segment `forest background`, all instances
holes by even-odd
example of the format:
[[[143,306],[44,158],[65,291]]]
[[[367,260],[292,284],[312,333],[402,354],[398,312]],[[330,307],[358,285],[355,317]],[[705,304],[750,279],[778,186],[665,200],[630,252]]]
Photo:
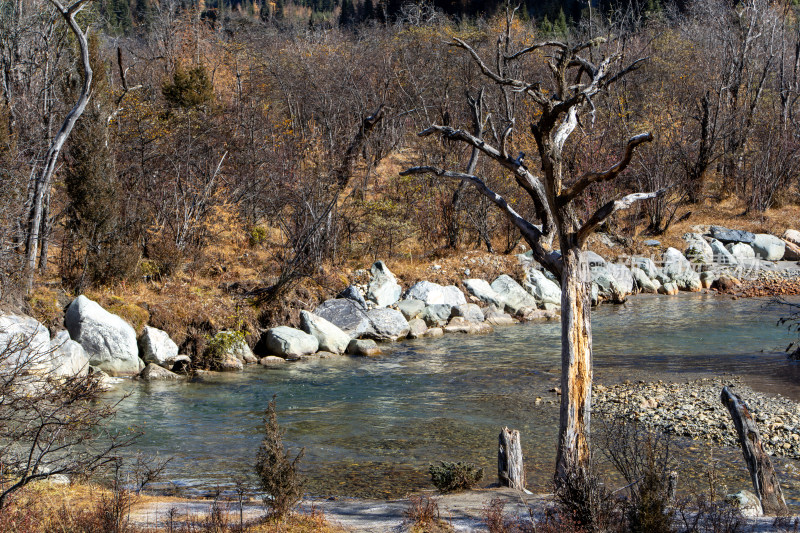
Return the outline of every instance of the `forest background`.
[[[79,26],[88,28],[93,81],[90,102],[67,140],[52,183],[45,193],[34,268],[24,261],[32,229],[35,185],[51,142],[82,89],[78,42],[48,0],[0,0],[0,301],[6,310],[27,312],[51,327],[61,327],[64,307],[76,294],[85,293],[140,328],[147,324],[166,330],[186,354],[201,355],[209,337],[223,328],[244,331],[253,342],[261,328],[298,322],[296,314],[364,277],[371,261],[386,259],[406,284],[422,279],[459,282],[467,266],[474,278],[515,268],[504,254],[523,251],[518,232],[482,195],[460,183],[398,173],[413,163],[465,169],[471,152],[451,141],[432,143],[415,135],[432,123],[469,128],[474,101],[480,99],[488,137],[502,139],[534,171],[539,167],[532,132],[508,127],[533,122],[535,108],[488,85],[469,56],[447,45],[458,36],[488,58],[497,54],[497,36],[506,30],[507,6],[501,2],[451,1],[424,2],[327,0],[281,1],[96,0],[78,15]],[[612,165],[631,134],[651,130],[655,141],[639,148],[621,180],[593,185],[579,207],[585,217],[623,191],[669,191],[613,218],[601,229],[627,251],[636,251],[636,237],[653,235],[667,242],[687,224],[727,221],[739,228],[782,231],[796,221],[799,186],[800,8],[794,1],[598,2],[529,0],[520,5],[510,29],[519,46],[550,38],[575,42],[613,36],[613,50],[598,44],[592,54],[620,53],[625,63],[646,57],[642,66],[599,97],[564,151],[570,175]],[[531,221],[535,212],[511,177],[479,161],[475,172]],[[546,52],[536,52],[520,63],[528,79],[548,79]],[[492,259],[466,264],[464,258],[483,249]],[[434,261],[446,268],[426,269]]]

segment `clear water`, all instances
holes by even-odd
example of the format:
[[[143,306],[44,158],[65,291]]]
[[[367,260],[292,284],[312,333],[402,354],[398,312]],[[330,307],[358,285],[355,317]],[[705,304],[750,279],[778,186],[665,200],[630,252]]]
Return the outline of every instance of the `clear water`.
[[[145,453],[173,457],[166,476],[190,493],[228,485],[235,474],[251,469],[260,439],[263,411],[273,394],[277,394],[279,422],[286,430],[285,441],[291,446],[305,446],[303,467],[309,478],[308,491],[314,495],[393,497],[421,488],[430,488],[427,465],[440,460],[470,461],[486,468],[488,482],[496,475],[496,438],[503,425],[521,430],[529,483],[533,490],[549,491],[554,462],[558,419],[556,396],[548,391],[559,383],[560,339],[558,322],[508,326],[486,336],[455,335],[395,344],[387,355],[374,359],[347,357],[289,364],[275,370],[254,366],[241,373],[220,375],[201,383],[126,383],[110,394],[111,399],[127,393],[114,424],[119,428],[137,426],[145,433],[136,446]],[[800,402],[800,365],[787,360],[783,351],[792,336],[775,324],[782,311],[761,300],[737,300],[707,295],[683,295],[671,298],[639,296],[620,306],[602,306],[593,313],[595,383],[611,384],[627,379],[680,381],[733,372],[759,391],[779,393]],[[726,481],[738,488],[748,488],[749,480],[737,450],[714,451]],[[703,465],[708,463],[708,446],[686,441],[680,445],[685,480],[700,479]],[[792,502],[800,502],[800,481],[789,460],[780,463],[787,495]]]

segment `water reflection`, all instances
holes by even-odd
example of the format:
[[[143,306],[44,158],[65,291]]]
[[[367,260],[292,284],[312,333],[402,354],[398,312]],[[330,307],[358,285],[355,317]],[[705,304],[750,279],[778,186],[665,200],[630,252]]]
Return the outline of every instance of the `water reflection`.
[[[521,430],[529,479],[534,490],[549,490],[554,458],[558,415],[555,395],[547,391],[559,383],[560,333],[557,322],[502,328],[488,336],[449,336],[397,344],[389,355],[378,359],[337,358],[291,364],[279,369],[250,368],[241,374],[221,375],[201,384],[127,383],[111,396],[130,393],[115,422],[120,428],[135,424],[146,431],[138,446],[145,452],[174,457],[168,476],[191,488],[228,484],[234,474],[251,465],[259,442],[262,412],[274,393],[278,395],[279,418],[289,445],[306,447],[304,466],[311,480],[309,488],[316,495],[396,496],[428,485],[427,464],[441,460],[467,460],[485,467],[489,478],[494,476],[497,433],[504,424]],[[622,306],[602,306],[594,315],[595,380],[609,384],[625,379],[684,380],[711,374],[738,373],[754,388],[800,400],[800,368],[781,353],[790,338],[786,330],[775,327],[780,311],[757,300],[733,300],[701,295],[683,295],[677,298],[639,297]],[[683,454],[689,473],[698,471],[708,448],[685,442]],[[738,453],[730,450],[721,454],[730,466],[727,470],[743,488],[748,484]],[[799,492],[788,486],[791,499]]]

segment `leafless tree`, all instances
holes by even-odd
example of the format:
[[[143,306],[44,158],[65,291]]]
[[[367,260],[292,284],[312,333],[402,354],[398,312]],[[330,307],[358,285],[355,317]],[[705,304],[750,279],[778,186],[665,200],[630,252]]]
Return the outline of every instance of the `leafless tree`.
[[[31,482],[60,474],[84,476],[114,462],[119,451],[133,442],[134,434],[114,434],[106,426],[114,415],[116,404],[103,403],[99,398],[101,388],[95,376],[89,375],[61,378],[56,378],[52,372],[52,350],[37,344],[36,335],[20,334],[3,334],[4,341],[0,348],[0,513],[12,494]]]
[[[533,251],[534,258],[562,281],[562,356],[560,426],[555,480],[559,485],[588,476],[592,362],[590,299],[586,276],[587,266],[581,255],[590,233],[617,211],[628,208],[638,201],[656,197],[664,192],[636,193],[608,202],[583,221],[576,216],[575,201],[592,184],[613,181],[629,165],[636,147],[651,140],[651,134],[643,133],[629,139],[619,160],[605,170],[585,173],[574,180],[568,173],[563,156],[564,146],[582,118],[591,120],[595,110],[593,99],[613,84],[642,64],[643,58],[623,66],[613,40],[598,38],[573,44],[559,41],[541,41],[513,51],[509,31],[499,38],[494,60],[491,66],[473,46],[461,39],[455,38],[450,44],[467,52],[486,78],[494,84],[524,96],[538,111],[530,126],[538,151],[541,177],[529,169],[523,157],[512,155],[510,134],[515,126],[513,122],[505,128],[497,147],[465,130],[435,124],[420,132],[421,136],[439,135],[472,147],[510,173],[532,201],[542,225],[541,229],[518,214],[505,198],[489,188],[480,176],[431,166],[412,167],[401,173],[406,175],[431,173],[441,177],[469,182],[497,205],[516,226]],[[549,68],[550,80],[531,80],[510,75],[511,67],[520,64],[530,57],[542,59]],[[551,253],[547,248],[557,234],[561,254]],[[509,12],[507,26],[511,26],[513,12]]]
[[[75,16],[86,6],[89,0],[79,0],[65,7],[59,0],[49,0],[62,16],[77,39],[80,47],[81,64],[83,71],[83,85],[77,101],[65,118],[61,127],[53,139],[47,152],[43,166],[33,183],[31,209],[28,224],[26,246],[26,260],[30,285],[32,281],[42,237],[43,223],[48,198],[53,177],[61,150],[75,124],[83,112],[91,95],[92,79],[93,73],[89,57],[89,47],[87,38],[88,30],[84,31],[75,20]]]

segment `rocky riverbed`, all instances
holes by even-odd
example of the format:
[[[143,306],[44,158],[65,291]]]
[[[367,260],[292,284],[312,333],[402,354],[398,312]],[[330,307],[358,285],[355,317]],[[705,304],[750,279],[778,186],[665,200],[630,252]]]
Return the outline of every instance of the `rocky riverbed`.
[[[800,404],[782,397],[756,392],[733,375],[715,378],[704,378],[683,383],[651,382],[626,382],[610,387],[596,386],[593,407],[595,413],[604,417],[622,417],[629,420],[635,420],[649,429],[695,440],[704,440],[732,447],[739,447],[736,431],[727,409],[720,401],[720,394],[723,386],[727,386],[744,400],[757,423],[765,450],[772,455],[800,459]]]

